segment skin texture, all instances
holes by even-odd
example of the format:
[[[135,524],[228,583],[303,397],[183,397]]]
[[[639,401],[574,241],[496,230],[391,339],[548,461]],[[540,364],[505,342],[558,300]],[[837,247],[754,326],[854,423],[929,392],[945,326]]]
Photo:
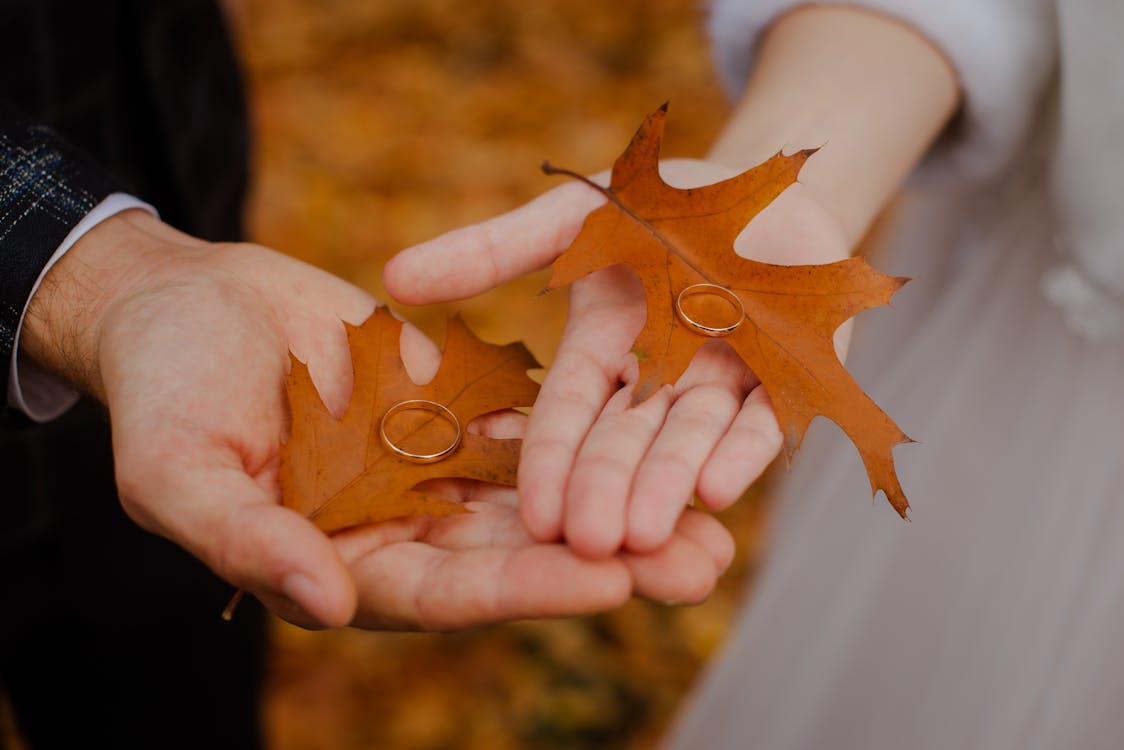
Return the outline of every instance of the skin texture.
[[[448,630],[519,618],[574,615],[617,607],[634,594],[662,600],[699,601],[707,595],[733,555],[733,542],[719,523],[699,512],[683,516],[669,542],[650,554],[622,554],[599,560],[586,560],[564,545],[532,539],[519,523],[514,490],[450,481],[435,489],[467,503],[477,512],[439,520],[412,518],[359,528],[328,538],[300,515],[279,505],[278,446],[287,420],[282,384],[290,349],[305,362],[329,409],[341,413],[352,387],[351,363],[341,319],[359,324],[376,305],[368,294],[322,271],[259,246],[211,244],[183,235],[140,210],[112,217],[91,231],[54,267],[31,303],[21,342],[22,352],[105,403],[111,421],[118,486],[124,508],[138,524],[183,546],[230,583],[258,595],[276,614],[308,627],[353,625],[368,628]],[[411,377],[423,381],[432,376],[440,359],[434,344],[407,325],[400,348]],[[523,433],[525,417],[503,413],[469,426],[487,435],[513,438]]]
[[[562,539],[588,559],[605,559],[622,549],[643,553],[665,545],[693,492],[708,509],[728,507],[778,454],[782,440],[768,399],[755,377],[724,343],[713,342],[702,349],[681,379],[633,409],[626,408],[636,375],[635,357],[628,351],[646,316],[639,282],[627,269],[613,266],[572,284],[570,315],[561,345],[527,426],[519,477],[520,513],[532,537],[544,542]],[[756,260],[784,264],[826,263],[846,258],[903,179],[951,117],[958,99],[955,77],[943,56],[918,33],[892,20],[858,9],[808,6],[781,17],[766,34],[747,90],[707,159],[662,161],[662,178],[679,188],[713,183],[762,161],[776,151],[824,145],[802,170],[800,180],[751,221],[735,244],[735,252]],[[423,304],[470,296],[554,261],[575,237],[586,215],[604,200],[586,185],[565,184],[504,216],[448,234],[405,251],[388,263],[383,274],[388,292],[405,303]],[[851,327],[844,325],[836,335],[836,349],[844,355]]]

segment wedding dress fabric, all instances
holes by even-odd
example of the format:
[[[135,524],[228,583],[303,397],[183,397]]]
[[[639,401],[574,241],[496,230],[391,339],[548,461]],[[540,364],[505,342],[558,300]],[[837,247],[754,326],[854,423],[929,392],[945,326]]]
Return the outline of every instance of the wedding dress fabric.
[[[1069,49],[1098,42],[1072,33],[1104,34],[1094,20],[1124,32],[1124,4],[1113,0],[1066,4],[1066,10],[1035,2],[898,1],[892,10],[940,43],[973,13],[1043,14],[1006,37],[998,24],[990,44],[950,40],[944,47],[957,68],[967,98],[963,127],[935,149],[895,211],[872,262],[883,272],[913,277],[892,306],[862,314],[848,365],[858,381],[918,444],[899,446],[894,454],[911,504],[911,524],[900,520],[880,495],[872,505],[862,463],[841,432],[822,420],[816,421],[780,491],[767,557],[739,620],[668,738],[671,749],[886,750],[1117,748],[1124,742],[1124,379],[1124,342],[1109,330],[1084,330],[1079,307],[1111,316],[1124,284],[1121,178],[1124,173],[1124,133],[1090,125],[1086,144],[1073,128],[1098,118],[1073,103],[1100,107],[1103,119],[1124,118],[1124,96],[1100,105],[1086,94],[1095,87],[1110,93],[1124,78],[1124,46],[1081,70],[1094,78],[1071,82]],[[732,81],[748,71],[752,39],[783,4],[720,1],[714,9],[718,52]],[[1101,296],[1091,307],[1085,292],[1051,288],[1060,267]],[[1004,87],[986,78],[1002,71],[976,71],[990,53],[1009,79]],[[1080,181],[1072,160],[1101,160]],[[1019,43],[1044,45],[1027,53],[996,48]],[[974,107],[973,96],[1012,97]],[[1094,15],[1068,20],[1070,11]]]

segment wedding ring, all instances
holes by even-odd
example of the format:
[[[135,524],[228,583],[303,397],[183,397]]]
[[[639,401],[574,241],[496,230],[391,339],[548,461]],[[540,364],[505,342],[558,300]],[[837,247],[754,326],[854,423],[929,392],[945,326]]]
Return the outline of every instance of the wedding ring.
[[[745,309],[739,297],[726,287],[708,283],[697,283],[684,288],[678,295],[675,302],[676,311],[680,319],[686,324],[702,334],[713,337],[720,337],[728,335],[741,326],[745,319]],[[683,308],[684,299],[697,295],[708,295],[718,297],[728,302],[736,312],[736,317],[730,325],[719,327],[708,326],[690,317]]]
[[[432,463],[442,460],[454,452],[459,446],[462,436],[462,431],[459,421],[454,413],[444,405],[434,401],[423,399],[412,399],[399,402],[387,410],[380,421],[379,430],[381,440],[392,452],[404,459],[413,463],[424,464]],[[386,427],[389,419],[398,413],[412,410],[419,410],[430,411],[442,417],[452,424],[456,431],[455,435],[449,445],[439,451],[431,453],[415,453],[407,450],[394,443],[387,434]]]

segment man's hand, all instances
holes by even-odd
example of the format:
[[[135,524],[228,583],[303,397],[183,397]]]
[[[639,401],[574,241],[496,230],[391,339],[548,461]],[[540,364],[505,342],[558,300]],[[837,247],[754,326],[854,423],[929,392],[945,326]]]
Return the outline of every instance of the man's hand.
[[[109,411],[118,484],[124,508],[137,523],[180,544],[231,583],[255,594],[277,613],[302,625],[450,629],[516,618],[581,614],[617,606],[634,593],[666,600],[696,601],[706,595],[732,556],[732,541],[716,522],[701,515],[684,517],[670,543],[655,553],[589,561],[561,545],[533,541],[515,520],[514,491],[450,481],[443,490],[468,502],[476,512],[447,519],[405,519],[353,530],[330,539],[300,515],[279,505],[278,448],[287,418],[282,385],[290,350],[306,362],[328,408],[341,414],[352,388],[351,360],[341,319],[358,325],[376,306],[370,295],[316,268],[258,246],[206,243],[179,233],[142,211],[130,211],[109,219],[86,235],[51,271],[31,304],[22,339],[24,353],[104,402]],[[407,325],[400,347],[410,373],[422,382],[436,369],[440,353],[419,331]],[[522,416],[500,414],[472,428],[509,437],[522,431]]]
[[[530,418],[519,471],[520,513],[533,538],[544,542],[562,539],[588,558],[601,559],[623,549],[647,553],[668,543],[693,492],[710,509],[722,509],[732,504],[777,455],[782,441],[770,403],[758,380],[728,346],[716,340],[702,347],[681,379],[634,408],[627,408],[638,369],[630,349],[647,316],[640,281],[625,267],[611,267],[573,284],[569,317],[563,339]],[[448,234],[405,251],[388,262],[383,277],[391,295],[412,305],[470,296],[553,261],[576,235],[587,213],[605,200],[587,186],[574,183],[559,187],[507,215]],[[736,244],[736,251],[755,260],[784,264],[828,263],[848,257],[850,249],[840,226],[799,183],[791,187],[751,222]],[[713,183],[734,175],[733,169],[708,162],[678,159],[661,163],[662,176],[671,184],[684,187]],[[836,337],[837,349],[844,352],[850,326],[845,326]]]

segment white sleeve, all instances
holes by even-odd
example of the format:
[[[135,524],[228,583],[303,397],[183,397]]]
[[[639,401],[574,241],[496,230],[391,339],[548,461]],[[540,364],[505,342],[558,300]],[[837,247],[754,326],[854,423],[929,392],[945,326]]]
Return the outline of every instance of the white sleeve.
[[[920,31],[944,53],[957,71],[964,102],[959,116],[928,157],[922,169],[932,172],[950,172],[959,179],[989,178],[1000,172],[1017,154],[1031,127],[1041,95],[1053,77],[1057,49],[1055,9],[1052,0],[818,0],[814,3],[791,0],[712,0],[709,28],[717,65],[726,87],[733,95],[740,91],[747,81],[761,34],[782,13],[802,5],[841,5],[865,8],[899,20]]]
[[[88,213],[70,232],[56,250],[40,273],[24,306],[17,329],[9,365],[10,371],[7,399],[8,406],[21,410],[35,422],[45,422],[55,419],[76,403],[79,397],[77,393],[61,380],[40,370],[33,362],[19,355],[19,342],[24,320],[31,300],[49,271],[81,237],[103,221],[120,212],[134,208],[142,208],[157,216],[156,210],[150,205],[130,195],[123,193],[113,193],[108,196]]]

